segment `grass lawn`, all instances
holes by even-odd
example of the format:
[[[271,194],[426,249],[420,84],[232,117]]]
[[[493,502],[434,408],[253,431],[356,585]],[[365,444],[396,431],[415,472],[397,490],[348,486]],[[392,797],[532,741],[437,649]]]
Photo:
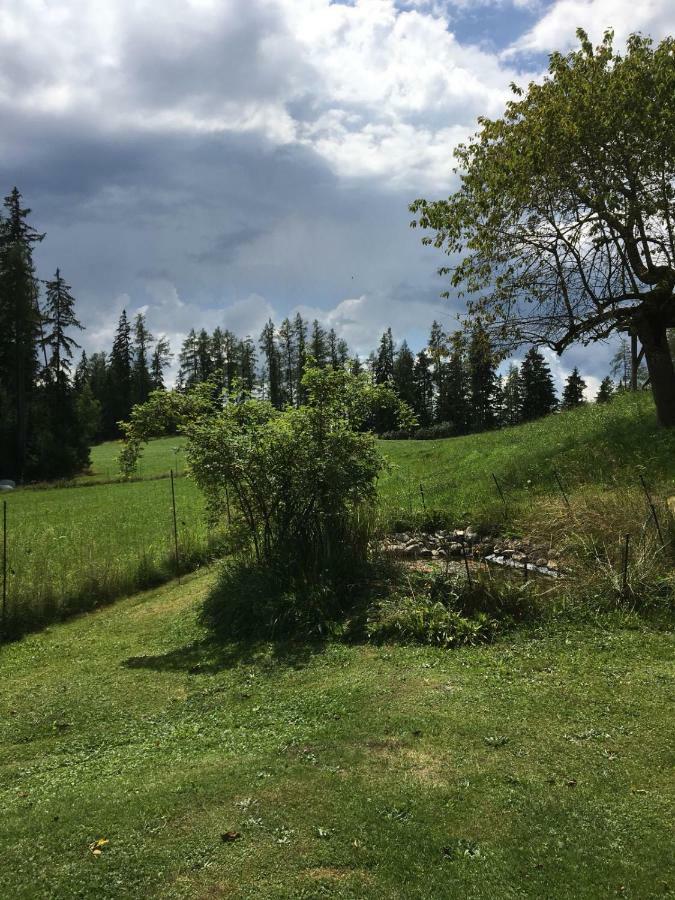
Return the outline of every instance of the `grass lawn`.
[[[672,644],[667,634],[647,628],[623,631],[589,626],[516,633],[495,645],[452,651],[388,646],[260,647],[215,646],[198,623],[198,611],[214,575],[202,573],[85,615],[0,648],[0,795],[3,814],[0,824],[0,896],[4,898],[360,898],[536,898],[659,897],[675,890],[672,854]],[[107,840],[97,857],[89,848],[97,839]],[[229,843],[220,837],[233,830],[241,837]]]
[[[184,450],[186,439],[180,435],[154,439],[147,444],[140,459],[136,475],[140,478],[167,477],[171,469],[179,476],[184,474],[186,464]],[[120,476],[118,456],[122,446],[122,441],[110,441],[92,447],[90,471],[76,479],[78,483],[87,483],[119,480]]]

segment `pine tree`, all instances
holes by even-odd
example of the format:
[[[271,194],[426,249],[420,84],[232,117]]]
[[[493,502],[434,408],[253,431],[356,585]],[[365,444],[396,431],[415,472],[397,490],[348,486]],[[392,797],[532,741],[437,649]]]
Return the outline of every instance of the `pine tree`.
[[[382,335],[379,346],[373,365],[373,376],[375,384],[385,384],[389,383],[393,380],[394,372],[394,364],[395,350],[391,327]]]
[[[532,347],[527,353],[523,361],[520,372],[522,385],[522,421],[529,421],[546,415],[554,411],[558,406],[553,379],[550,369],[543,355],[538,351],[536,347]]]
[[[570,409],[578,407],[584,404],[584,391],[586,387],[586,383],[581,377],[577,367],[575,367],[567,379],[563,390],[561,407],[564,409]]]
[[[148,358],[150,345],[155,341],[147,326],[144,313],[138,313],[134,320],[132,353],[133,357],[132,372],[132,403],[137,404],[146,402],[152,387],[152,381]]]
[[[328,362],[329,352],[326,333],[318,321],[314,320],[309,341],[308,355],[312,356],[315,365],[320,368],[324,368]]]
[[[132,369],[133,357],[131,341],[131,326],[127,318],[126,311],[123,310],[119,320],[108,364],[108,401],[104,406],[106,432],[108,437],[116,437],[120,433],[117,425],[119,421],[128,419],[132,404]]]
[[[503,393],[503,409],[502,420],[503,424],[508,426],[518,424],[522,418],[523,388],[520,372],[516,365],[511,364],[504,382]]]
[[[151,390],[165,390],[164,375],[164,371],[168,366],[172,358],[172,354],[170,348],[170,344],[166,336],[162,335],[155,344],[150,363],[150,386]]]
[[[279,330],[279,339],[282,376],[282,387],[283,403],[293,405],[297,398],[297,357],[296,336],[294,327],[289,318],[284,318]]]
[[[441,362],[440,394],[436,400],[435,421],[452,424],[455,435],[466,434],[469,430],[471,421],[470,394],[466,341],[462,332],[456,332],[450,337],[449,346],[445,343],[446,348],[445,352],[450,354],[447,363]]]
[[[427,352],[432,363],[433,376],[435,391],[435,421],[444,421],[439,410],[443,393],[445,368],[445,361],[449,354],[447,340],[446,336],[438,322],[435,319],[432,324],[428,345]]]
[[[214,330],[210,340],[210,357],[213,369],[213,377],[215,381],[217,394],[221,393],[225,385],[225,375],[226,361],[224,343],[224,333],[218,325]]]
[[[241,384],[244,395],[251,396],[255,390],[256,386],[256,366],[257,358],[255,344],[249,335],[240,344],[239,354],[240,356],[240,366]]]
[[[472,330],[468,351],[469,386],[471,426],[473,431],[483,431],[495,426],[495,393],[496,371],[493,352],[490,343],[489,336],[479,322]]]
[[[202,328],[199,333],[196,344],[198,383],[202,383],[209,380],[214,372],[214,366],[211,354],[212,346],[211,338],[206,330]]]
[[[83,327],[75,315],[74,308],[75,300],[71,292],[71,288],[61,276],[58,267],[53,280],[45,282],[46,290],[46,298],[43,322],[49,329],[43,333],[42,343],[50,352],[47,370],[58,385],[66,382],[70,372],[70,361],[73,355],[73,348],[79,348],[79,344],[67,333],[67,329],[76,328],[82,331]]]
[[[415,409],[416,397],[415,372],[415,358],[406,341],[404,340],[395,355],[393,367],[393,382],[396,390],[400,398],[406,402],[411,408]]]
[[[276,341],[275,326],[270,318],[260,334],[259,345],[265,359],[265,376],[267,388],[267,399],[277,408],[281,408],[283,400],[281,386],[281,365],[280,356]]]
[[[89,380],[89,361],[86,352],[82,350],[81,356],[76,366],[73,378],[73,386],[76,391],[80,391]]]
[[[612,379],[607,375],[601,382],[595,399],[597,403],[606,403],[610,401],[614,395],[614,385]]]
[[[37,387],[38,366],[37,357],[42,327],[42,321],[38,304],[38,283],[35,276],[32,255],[33,245],[41,241],[44,235],[37,232],[27,221],[31,211],[21,205],[22,197],[16,187],[4,201],[5,214],[0,216],[0,472],[21,481],[26,473],[29,453],[34,431],[31,421],[31,407]]]
[[[234,388],[236,380],[241,377],[241,343],[233,332],[227,329],[223,333],[221,343],[225,362],[224,373],[224,386],[228,395]]]
[[[415,398],[412,405],[420,426],[425,427],[430,425],[433,420],[433,403],[434,387],[431,368],[431,362],[424,348],[418,355],[415,362],[413,375]]]
[[[306,397],[305,390],[302,385],[302,380],[305,371],[307,355],[307,326],[300,313],[297,313],[293,323],[295,345],[296,347],[296,372],[295,376],[296,392],[296,404],[299,406],[305,402]]]
[[[188,389],[199,383],[200,379],[200,366],[199,351],[197,335],[194,329],[190,329],[181,346],[179,357],[179,379],[185,390]]]

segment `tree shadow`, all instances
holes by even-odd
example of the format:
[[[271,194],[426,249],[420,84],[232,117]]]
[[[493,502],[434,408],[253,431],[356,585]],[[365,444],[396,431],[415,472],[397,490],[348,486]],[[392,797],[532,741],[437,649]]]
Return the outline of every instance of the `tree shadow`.
[[[314,655],[323,652],[325,641],[306,642],[290,641],[241,640],[224,643],[215,636],[207,637],[159,655],[146,655],[131,657],[123,661],[123,667],[133,669],[147,669],[160,672],[182,672],[192,675],[214,675],[222,671],[243,665],[270,664],[296,669],[304,668]]]

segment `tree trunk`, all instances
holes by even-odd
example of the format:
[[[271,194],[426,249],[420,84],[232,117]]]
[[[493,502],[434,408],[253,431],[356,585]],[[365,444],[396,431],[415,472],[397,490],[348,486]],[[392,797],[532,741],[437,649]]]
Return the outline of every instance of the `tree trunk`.
[[[667,338],[667,330],[665,324],[642,318],[638,325],[638,335],[643,347],[659,424],[666,427],[675,427],[675,370]]]

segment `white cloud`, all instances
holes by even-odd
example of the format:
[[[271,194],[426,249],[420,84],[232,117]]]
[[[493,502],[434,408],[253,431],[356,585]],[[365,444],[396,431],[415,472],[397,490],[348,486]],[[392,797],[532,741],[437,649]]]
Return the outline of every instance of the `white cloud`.
[[[0,10],[0,52],[5,60],[0,78],[0,105],[27,115],[82,118],[109,135],[126,130],[199,134],[254,132],[274,145],[300,143],[318,152],[340,177],[376,179],[394,188],[404,185],[439,189],[448,185],[453,145],[474,131],[477,114],[498,115],[506,97],[506,85],[517,73],[489,52],[458,42],[449,29],[448,7],[423,4],[401,9],[391,0],[355,0],[354,5],[332,4],[327,0],[223,0],[165,0],[161,3],[112,0],[100,5],[81,0],[45,5],[43,0],[23,0]]]
[[[518,39],[504,56],[512,56],[516,53],[529,52],[548,52],[554,50],[565,51],[577,44],[576,33],[578,26],[584,28],[595,43],[599,42],[607,28],[615,29],[615,47],[621,47],[631,32],[641,31],[657,40],[675,32],[675,4],[670,0],[614,0],[557,0],[537,22],[531,30]]]

